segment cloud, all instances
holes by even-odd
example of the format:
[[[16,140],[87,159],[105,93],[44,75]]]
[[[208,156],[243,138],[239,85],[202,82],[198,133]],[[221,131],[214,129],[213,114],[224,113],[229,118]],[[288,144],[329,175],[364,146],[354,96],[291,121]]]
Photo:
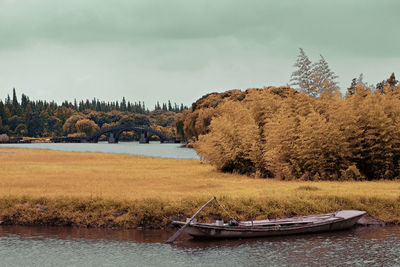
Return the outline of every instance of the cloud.
[[[396,45],[400,40],[399,35],[395,33],[400,22],[397,12],[400,6],[399,0],[374,1],[368,0],[346,1],[342,0],[332,2],[313,0],[297,2],[287,0],[283,1],[267,1],[253,0],[247,1],[229,0],[212,0],[190,1],[179,0],[159,1],[152,0],[132,1],[123,0],[107,1],[76,1],[44,0],[40,1],[28,0],[26,1],[0,1],[0,34],[3,46],[30,45],[44,40],[63,43],[121,42],[134,44],[139,43],[155,43],[165,40],[178,41],[188,39],[200,40],[231,36],[246,42],[256,42],[268,44],[278,39],[291,43],[296,47],[300,44],[309,47],[323,46],[330,50],[335,50],[339,53],[358,53],[371,56],[399,55]],[[280,43],[281,50],[287,48],[286,52],[291,51],[292,45]]]
[[[372,81],[382,80],[392,72],[399,69],[400,51],[398,47],[400,35],[396,34],[400,19],[397,13],[400,8],[400,2],[396,0],[352,0],[323,1],[317,0],[294,1],[290,0],[273,1],[259,0],[240,1],[236,0],[200,0],[196,1],[178,0],[133,0],[95,1],[28,0],[22,1],[0,0],[0,97],[5,96],[5,89],[15,86],[33,97],[60,100],[98,97],[106,100],[126,97],[151,103],[158,99],[184,102],[188,104],[209,91],[287,84],[299,47],[303,47],[311,59],[316,59],[320,53],[325,56],[333,70],[338,73],[343,87],[361,72],[366,72]]]

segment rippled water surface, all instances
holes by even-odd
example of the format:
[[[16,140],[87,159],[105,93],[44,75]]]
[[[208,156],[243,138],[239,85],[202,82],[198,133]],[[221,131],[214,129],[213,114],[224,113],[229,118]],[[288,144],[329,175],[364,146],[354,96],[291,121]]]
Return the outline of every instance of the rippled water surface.
[[[0,147],[21,147],[26,148],[47,149],[63,151],[86,152],[100,152],[111,153],[126,154],[156,157],[172,158],[193,159],[199,159],[199,157],[194,149],[185,148],[180,144],[161,144],[155,141],[148,144],[140,144],[137,142],[120,142],[117,144],[110,144],[106,142],[92,143],[43,143],[21,144],[0,144]]]
[[[184,236],[174,245],[162,244],[172,232],[158,231],[77,229],[72,228],[0,226],[0,258],[2,266],[191,266],[325,266],[391,266],[400,265],[400,227],[361,227],[346,231],[332,233],[256,239],[209,241],[200,241]]]

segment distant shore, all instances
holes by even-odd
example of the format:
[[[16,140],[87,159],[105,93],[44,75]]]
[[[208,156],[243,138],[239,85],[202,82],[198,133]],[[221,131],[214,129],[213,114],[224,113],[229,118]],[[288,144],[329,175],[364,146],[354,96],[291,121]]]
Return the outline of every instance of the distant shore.
[[[190,216],[214,194],[218,198],[233,216],[241,220],[286,217],[319,213],[334,212],[340,208],[364,210],[368,212],[367,222],[400,224],[400,181],[354,182],[320,182],[282,181],[267,179],[257,179],[241,175],[220,173],[211,166],[198,160],[174,159],[166,159],[102,153],[86,153],[0,147],[0,160],[2,164],[0,171],[0,220],[4,224],[13,225],[46,225],[119,228],[165,228],[169,226],[172,219],[184,219]],[[230,218],[213,204],[198,216],[199,221],[206,221],[221,217],[226,221]]]

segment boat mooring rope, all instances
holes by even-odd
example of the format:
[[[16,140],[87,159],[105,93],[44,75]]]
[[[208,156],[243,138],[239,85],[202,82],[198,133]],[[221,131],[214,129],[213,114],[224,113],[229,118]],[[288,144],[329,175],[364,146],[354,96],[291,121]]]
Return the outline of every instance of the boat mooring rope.
[[[233,220],[239,221],[237,220],[223,207],[217,199],[216,197],[215,200],[220,207],[227,213],[230,218],[231,219],[235,219]]]

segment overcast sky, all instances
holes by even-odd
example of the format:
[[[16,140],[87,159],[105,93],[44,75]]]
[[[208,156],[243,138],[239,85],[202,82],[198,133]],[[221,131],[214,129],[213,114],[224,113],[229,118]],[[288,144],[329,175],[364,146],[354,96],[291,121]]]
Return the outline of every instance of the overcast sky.
[[[313,0],[300,1],[286,0],[271,1],[267,0],[121,0],[106,1],[92,0],[0,0],[0,98],[4,99],[15,87],[18,94],[25,93],[32,99],[63,100],[83,99],[95,97],[105,101],[120,100],[123,96],[132,101],[145,101],[148,106],[153,106],[156,100],[189,104],[208,92],[288,84],[299,47],[303,48],[312,61],[317,61],[320,53],[324,56],[332,69],[339,77],[340,85],[343,89],[350,84],[352,78],[364,73],[365,80],[373,84],[388,77],[393,72],[400,77],[400,0],[337,0],[333,1]]]

